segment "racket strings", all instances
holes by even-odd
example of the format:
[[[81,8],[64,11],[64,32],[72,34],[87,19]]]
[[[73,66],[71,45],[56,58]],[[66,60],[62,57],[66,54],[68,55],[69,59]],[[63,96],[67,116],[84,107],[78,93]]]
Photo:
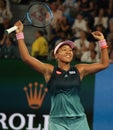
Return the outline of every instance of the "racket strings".
[[[35,4],[34,6],[33,4],[29,10],[29,15],[32,22],[32,24],[36,25],[37,26],[45,26],[49,24],[51,20],[52,16],[51,17],[51,13],[47,6],[46,6],[43,4]]]

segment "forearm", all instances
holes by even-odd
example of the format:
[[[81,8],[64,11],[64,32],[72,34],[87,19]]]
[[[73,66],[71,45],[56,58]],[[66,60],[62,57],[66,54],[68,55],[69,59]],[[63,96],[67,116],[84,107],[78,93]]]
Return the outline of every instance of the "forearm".
[[[28,50],[24,41],[24,39],[19,39],[18,42],[18,46],[20,54],[21,57],[23,61],[26,61],[30,55]]]
[[[103,48],[105,49],[101,49],[101,61],[100,62],[103,66],[105,68],[109,66],[109,59],[108,52],[107,48]]]
[[[108,46],[106,41],[103,37],[100,41],[99,39],[99,44],[101,51],[101,59],[100,63],[102,64],[103,68],[104,68],[108,67],[109,63],[108,48],[107,50]]]
[[[16,27],[17,25],[16,36],[18,42],[18,46],[20,54],[21,57],[23,61],[28,61],[26,60],[30,59],[30,55],[24,40],[24,36],[23,29],[24,28],[22,22],[21,21],[17,21],[15,24]]]
[[[103,34],[101,32],[97,31],[94,32],[92,32],[92,34],[94,37],[95,38],[99,41],[99,46],[101,50],[101,58],[99,66],[100,69],[103,69],[109,66],[109,62],[108,49],[107,50],[108,46]]]

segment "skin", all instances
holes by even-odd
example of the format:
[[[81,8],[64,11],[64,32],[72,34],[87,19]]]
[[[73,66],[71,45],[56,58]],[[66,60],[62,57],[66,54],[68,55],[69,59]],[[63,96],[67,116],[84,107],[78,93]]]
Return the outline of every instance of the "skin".
[[[20,53],[22,60],[33,68],[37,71],[43,74],[46,81],[47,82],[49,81],[54,68],[54,66],[50,64],[44,63],[36,59],[30,55],[23,39],[19,39],[21,40],[18,40],[18,45]],[[80,74],[80,79],[82,80],[84,77],[85,76],[92,73],[95,73],[104,69],[108,67],[109,65],[109,60],[107,48],[103,49],[101,49],[101,59],[100,63],[84,64],[80,64],[74,65],[77,67]],[[64,46],[60,47],[55,55],[55,58],[58,62],[58,67],[63,70],[67,70],[66,71],[70,69],[70,62],[72,61],[73,57],[73,52],[70,46],[68,45],[62,45]],[[97,31],[96,32],[92,32],[93,37],[99,40],[103,40],[104,38],[103,34],[101,32]],[[23,32],[23,28],[24,28],[22,23],[20,22],[22,21],[18,21],[14,24],[19,28],[16,30],[16,34],[17,33]]]

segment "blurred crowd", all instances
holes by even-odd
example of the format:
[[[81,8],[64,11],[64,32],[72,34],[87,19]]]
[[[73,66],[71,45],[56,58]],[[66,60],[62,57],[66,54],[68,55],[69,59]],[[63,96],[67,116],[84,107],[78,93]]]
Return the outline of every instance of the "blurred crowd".
[[[34,42],[32,43],[31,44],[31,55],[41,60],[54,60],[53,51],[55,45],[62,41],[67,40],[72,40],[75,44],[76,47],[74,51],[74,60],[76,60],[82,62],[88,62],[90,63],[95,62],[99,62],[100,58],[100,49],[98,44],[96,40],[92,37],[91,32],[94,31],[101,31],[104,35],[108,44],[108,51],[109,55],[110,63],[113,63],[113,0],[55,0],[44,0],[50,7],[52,11],[54,17],[50,25],[44,29],[42,30],[37,29],[35,36]],[[0,58],[14,58],[12,59],[18,58],[20,58],[15,55],[16,51],[15,47],[17,47],[17,42],[13,33],[12,32],[9,36],[4,33],[5,29],[9,28],[11,25],[10,21],[14,17],[12,12],[11,11],[10,2],[14,2],[18,4],[28,4],[33,1],[28,0],[23,2],[22,0],[0,0]]]

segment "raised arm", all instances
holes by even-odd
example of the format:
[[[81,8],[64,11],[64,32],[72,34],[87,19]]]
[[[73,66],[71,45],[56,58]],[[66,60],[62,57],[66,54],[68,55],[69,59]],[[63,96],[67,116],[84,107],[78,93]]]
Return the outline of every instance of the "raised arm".
[[[24,28],[22,22],[20,21],[16,22],[15,24],[18,28],[16,31],[16,36],[18,41],[18,45],[21,58],[21,59],[37,71],[45,75],[47,74],[45,73],[49,73],[50,70],[50,74],[53,68],[53,66],[49,64],[44,63],[38,60],[30,55],[25,43],[24,39],[23,28]]]
[[[78,64],[77,67],[80,73],[81,80],[84,76],[85,76],[92,73],[95,73],[104,69],[108,67],[109,65],[109,59],[107,47],[107,44],[103,34],[101,32],[97,31],[93,32],[92,33],[93,37],[97,39],[98,40],[101,51],[101,56],[100,63],[85,64]]]

